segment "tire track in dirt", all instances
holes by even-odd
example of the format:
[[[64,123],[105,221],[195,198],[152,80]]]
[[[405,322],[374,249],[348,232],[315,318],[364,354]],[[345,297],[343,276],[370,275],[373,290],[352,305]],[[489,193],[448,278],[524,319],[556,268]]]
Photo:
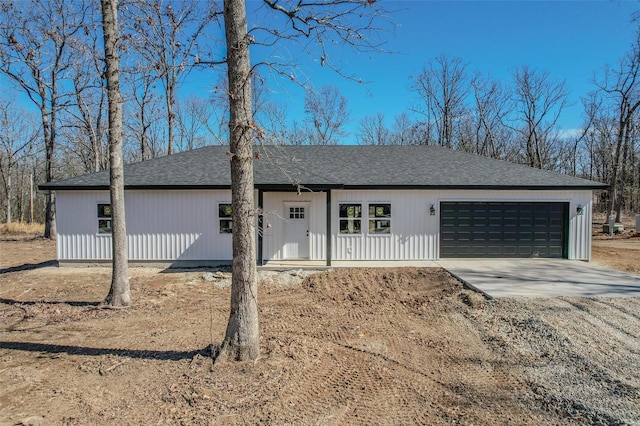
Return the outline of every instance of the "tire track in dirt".
[[[427,396],[445,392],[441,387],[437,390],[430,386],[416,389],[411,385],[424,380],[421,373],[397,363],[392,363],[383,357],[340,345],[336,343],[326,354],[302,373],[301,380],[283,392],[280,396],[281,403],[286,407],[296,411],[296,416],[290,420],[303,419],[308,423],[329,424],[377,424],[381,418],[394,418],[398,424],[406,424],[430,418],[429,412],[431,408]],[[404,370],[401,376],[408,376],[406,381],[400,382],[394,379],[399,368]]]
[[[314,302],[313,316],[317,324],[301,333],[287,315],[282,318],[289,340],[298,341],[313,338],[321,357],[295,377],[292,384],[279,395],[283,407],[299,410],[300,418],[312,423],[329,424],[377,424],[381,418],[395,419],[394,424],[426,424],[456,421],[484,423],[488,419],[530,422],[534,419],[545,418],[545,414],[516,408],[533,396],[527,385],[513,376],[511,367],[494,356],[465,317],[456,311],[467,309],[456,297],[461,285],[444,273],[441,277],[446,284],[415,289],[420,280],[419,269],[405,278],[383,271],[334,272],[330,279],[318,274],[304,284]],[[481,417],[471,414],[475,404],[483,404],[487,410]],[[301,310],[294,308],[289,310],[289,315],[296,316]],[[406,286],[402,279],[414,283]]]

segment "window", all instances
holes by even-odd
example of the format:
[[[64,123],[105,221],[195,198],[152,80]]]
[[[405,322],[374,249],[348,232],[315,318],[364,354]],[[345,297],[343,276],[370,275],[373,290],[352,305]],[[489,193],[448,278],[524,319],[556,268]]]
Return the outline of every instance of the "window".
[[[97,204],[98,233],[99,234],[112,234],[112,210],[110,204]]]
[[[304,219],[305,217],[305,207],[289,207],[289,219]]]
[[[339,229],[340,234],[361,234],[361,228],[362,206],[361,204],[339,204]]]
[[[391,210],[391,204],[369,204],[369,234],[390,234]]]
[[[219,204],[219,232],[222,234],[232,234],[232,205],[229,203],[225,203],[223,204]]]

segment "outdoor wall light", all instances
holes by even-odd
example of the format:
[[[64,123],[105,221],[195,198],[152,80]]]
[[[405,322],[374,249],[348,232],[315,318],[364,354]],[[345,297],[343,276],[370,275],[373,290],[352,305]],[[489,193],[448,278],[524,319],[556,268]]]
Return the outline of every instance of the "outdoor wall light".
[[[436,212],[436,210],[433,204],[430,207],[429,212],[431,216],[435,216]]]
[[[578,205],[576,210],[576,214],[580,216],[583,215],[584,211],[584,207],[580,205]]]

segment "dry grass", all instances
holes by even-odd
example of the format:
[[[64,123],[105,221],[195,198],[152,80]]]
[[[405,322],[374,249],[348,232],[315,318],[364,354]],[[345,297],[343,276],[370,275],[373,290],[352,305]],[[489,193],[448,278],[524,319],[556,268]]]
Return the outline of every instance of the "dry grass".
[[[38,235],[42,235],[44,232],[44,224],[34,223],[17,222],[8,223],[0,224],[0,234],[7,234]]]

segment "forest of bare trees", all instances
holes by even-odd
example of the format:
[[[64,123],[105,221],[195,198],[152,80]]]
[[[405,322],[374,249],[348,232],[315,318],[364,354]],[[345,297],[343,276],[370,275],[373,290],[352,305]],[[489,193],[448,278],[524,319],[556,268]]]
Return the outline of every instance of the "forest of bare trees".
[[[406,100],[406,111],[392,118],[380,113],[360,119],[353,128],[348,101],[335,86],[316,87],[300,79],[275,57],[252,70],[252,108],[261,144],[434,144],[604,182],[612,189],[600,195],[599,209],[617,212],[638,211],[640,202],[640,40],[630,41],[627,54],[616,62],[593,70],[593,92],[581,94],[584,116],[583,128],[561,132],[557,121],[570,100],[565,81],[525,63],[513,70],[509,80],[496,80],[463,59],[444,54],[424,59],[423,67],[404,77],[416,98]],[[3,76],[0,97],[0,222],[33,221],[47,224],[46,235],[55,236],[55,198],[31,189],[41,183],[109,168],[106,70],[103,56],[100,3],[95,0],[0,0],[0,72]],[[120,40],[125,162],[141,161],[207,145],[229,143],[228,82],[220,53],[223,41],[223,10],[219,2],[140,0],[120,4]],[[287,108],[270,100],[267,79],[261,77],[260,72],[275,74],[305,88],[304,119],[287,118]],[[180,89],[190,81],[201,80],[206,69],[208,86],[196,94],[183,94]],[[264,46],[276,39],[294,36],[259,27]],[[321,52],[317,55],[319,65],[332,68],[331,60]],[[270,1],[263,4],[277,12]]]

